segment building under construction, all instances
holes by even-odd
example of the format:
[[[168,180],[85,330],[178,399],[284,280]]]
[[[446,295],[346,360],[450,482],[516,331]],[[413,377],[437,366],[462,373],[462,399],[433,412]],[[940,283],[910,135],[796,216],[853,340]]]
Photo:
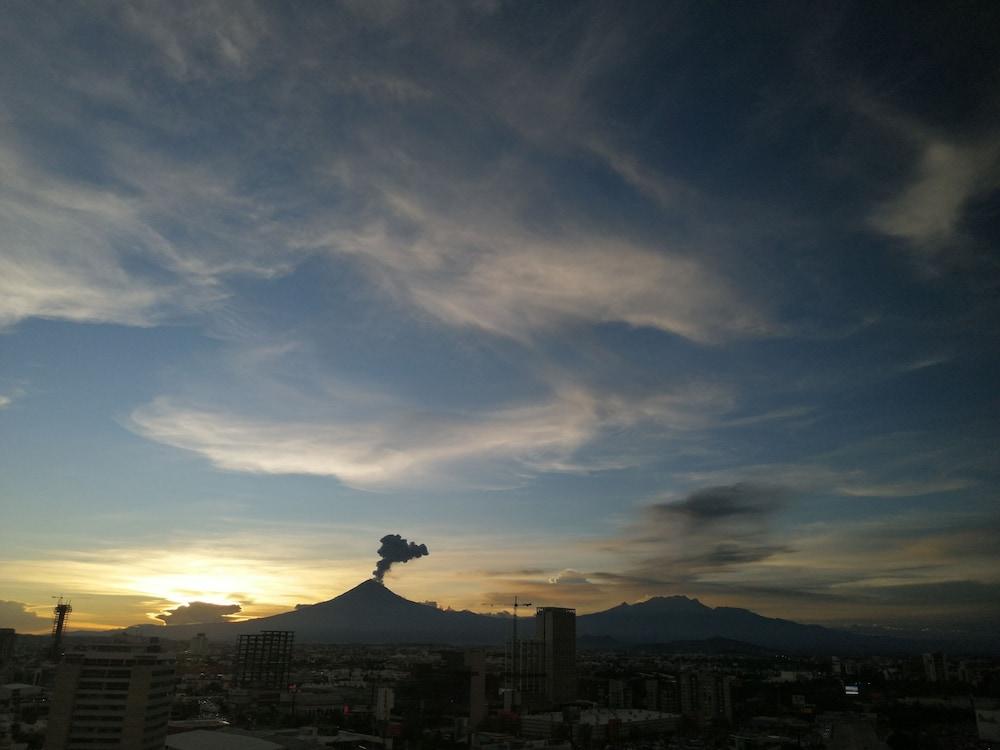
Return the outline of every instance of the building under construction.
[[[281,690],[287,687],[289,680],[291,658],[294,640],[294,631],[262,631],[261,633],[240,635],[237,650],[234,680],[237,687],[261,690]]]
[[[514,629],[514,636],[506,643],[507,683],[507,695],[504,706],[508,710],[535,710],[542,707],[552,707],[566,704],[575,700],[577,692],[576,657],[576,617],[574,608],[540,607],[536,610],[534,639],[518,639]]]

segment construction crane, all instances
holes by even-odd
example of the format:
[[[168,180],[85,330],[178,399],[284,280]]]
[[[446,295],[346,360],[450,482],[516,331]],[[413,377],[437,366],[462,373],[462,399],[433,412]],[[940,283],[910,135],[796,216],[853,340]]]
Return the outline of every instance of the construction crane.
[[[512,634],[510,652],[510,664],[507,672],[508,684],[506,689],[514,694],[520,687],[519,680],[519,659],[520,655],[518,647],[518,632],[517,628],[518,620],[518,609],[533,606],[531,602],[521,602],[516,594],[514,595],[513,602],[507,606],[512,607]],[[488,607],[498,606],[497,603],[486,603]]]
[[[50,649],[50,656],[53,661],[58,661],[62,654],[62,639],[66,623],[71,612],[72,608],[70,601],[65,599],[61,596],[51,598],[59,600],[53,610],[52,642]]]

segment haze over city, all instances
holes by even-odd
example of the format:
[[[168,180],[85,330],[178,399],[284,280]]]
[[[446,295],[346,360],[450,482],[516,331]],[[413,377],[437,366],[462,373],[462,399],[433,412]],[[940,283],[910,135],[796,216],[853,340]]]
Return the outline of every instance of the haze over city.
[[[998,473],[1000,352],[996,202],[1000,180],[997,22],[928,5],[915,11],[848,3],[818,14],[804,3],[332,3],[7,3],[0,36],[0,627],[46,633],[55,595],[72,599],[74,629],[213,622],[271,615],[335,597],[374,575],[406,599],[486,613],[503,611],[516,593],[535,604],[589,611],[678,594],[804,623],[983,634],[1000,625]]]

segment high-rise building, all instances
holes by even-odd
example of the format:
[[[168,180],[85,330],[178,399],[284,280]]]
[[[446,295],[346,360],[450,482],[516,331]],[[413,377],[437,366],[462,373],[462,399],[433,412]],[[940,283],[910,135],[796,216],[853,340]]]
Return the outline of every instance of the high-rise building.
[[[261,690],[282,690],[288,687],[291,658],[294,641],[294,631],[262,631],[261,633],[240,635],[237,649],[234,682],[237,687]]]
[[[542,607],[536,610],[536,631],[535,640],[541,643],[544,680],[544,694],[547,701],[553,704],[569,703],[575,700],[577,691],[576,656],[576,617],[574,608]]]
[[[16,631],[12,628],[0,628],[0,665],[11,659],[13,656],[16,639]]]
[[[469,672],[469,717],[470,729],[475,730],[486,719],[488,712],[486,693],[486,667],[485,652],[481,650],[466,650],[463,655],[464,666]]]
[[[156,639],[123,638],[73,647],[66,652],[56,670],[45,746],[47,750],[160,750],[164,745],[175,684],[175,661],[172,655],[164,652]]]
[[[192,656],[204,656],[208,654],[209,650],[209,644],[205,633],[201,632],[189,641],[189,650]]]
[[[926,680],[930,682],[944,682],[948,681],[948,665],[946,655],[940,652],[923,654],[923,661],[925,676]]]
[[[705,670],[687,671],[680,673],[679,678],[681,712],[686,716],[694,719],[701,724],[709,724],[722,721],[731,722],[733,718],[732,695],[732,678],[722,673]]]

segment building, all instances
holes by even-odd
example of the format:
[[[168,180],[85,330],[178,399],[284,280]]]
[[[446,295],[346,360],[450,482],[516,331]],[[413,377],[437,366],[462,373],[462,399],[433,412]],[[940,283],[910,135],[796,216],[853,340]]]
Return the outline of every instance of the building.
[[[167,750],[283,750],[284,746],[280,744],[256,737],[220,731],[200,730],[194,730],[186,732],[174,734],[169,737],[166,744]]]
[[[483,650],[465,650],[463,657],[464,665],[469,671],[469,727],[474,730],[487,718],[488,708],[486,693],[486,655]]]
[[[205,633],[203,632],[198,632],[191,640],[189,644],[189,651],[192,656],[206,656],[209,652],[209,643]]]
[[[923,660],[925,679],[929,682],[946,682],[948,679],[948,666],[946,657],[942,652],[923,653]]]
[[[574,608],[541,607],[536,610],[536,633],[535,640],[541,643],[542,655],[542,671],[544,675],[544,697],[551,704],[561,704],[575,701],[577,694],[576,652],[576,617]]]
[[[612,709],[632,708],[632,693],[630,685],[626,679],[616,678],[608,679],[607,696],[607,706]]]
[[[0,666],[13,658],[14,650],[16,639],[16,631],[12,628],[0,628]]]
[[[374,704],[374,718],[379,722],[388,722],[391,718],[392,713],[395,703],[395,692],[392,687],[380,686],[375,689]]]
[[[294,635],[294,631],[262,631],[261,633],[240,635],[237,649],[234,682],[235,687],[263,690],[284,690],[288,687]]]
[[[471,649],[466,651],[444,650],[438,652],[439,659],[413,664],[411,671],[395,681],[394,688],[376,686],[372,695],[372,702],[376,722],[390,722],[393,716],[410,716],[433,717],[454,731],[456,737],[464,736],[478,728],[488,714],[486,654],[481,650]],[[384,708],[382,694],[387,691],[393,696],[392,702]]]
[[[506,675],[504,689],[504,708],[509,711],[523,709],[541,708],[544,702],[545,690],[544,651],[542,643],[535,639],[507,639],[505,653]]]
[[[977,731],[979,739],[985,741],[1000,742],[1000,710],[995,706],[991,708],[977,706],[975,708]]]
[[[589,709],[577,712],[567,711],[526,714],[521,717],[522,734],[529,738],[547,738],[572,737],[576,744],[586,746],[594,744],[616,743],[623,740],[645,737],[655,737],[676,731],[681,719],[679,715],[638,709],[619,710],[605,709]]]
[[[164,652],[156,639],[120,638],[75,647],[67,651],[56,670],[45,746],[47,750],[160,750],[164,745],[175,682],[175,662],[173,656]]]
[[[731,676],[717,672],[703,670],[683,672],[678,676],[681,712],[684,716],[696,720],[699,724],[706,725],[721,721],[732,722],[733,718]]]

